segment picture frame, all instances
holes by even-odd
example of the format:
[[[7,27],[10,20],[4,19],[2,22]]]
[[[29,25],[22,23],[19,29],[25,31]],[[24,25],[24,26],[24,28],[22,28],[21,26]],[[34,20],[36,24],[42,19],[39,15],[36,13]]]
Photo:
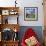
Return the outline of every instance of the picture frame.
[[[27,21],[37,21],[38,19],[38,7],[24,7],[24,20]]]
[[[9,15],[9,10],[2,10],[2,15]]]

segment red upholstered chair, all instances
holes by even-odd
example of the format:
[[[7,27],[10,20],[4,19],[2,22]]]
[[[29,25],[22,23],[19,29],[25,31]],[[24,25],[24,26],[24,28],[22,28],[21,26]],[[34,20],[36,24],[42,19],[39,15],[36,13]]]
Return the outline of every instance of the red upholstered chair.
[[[40,42],[38,41],[36,33],[34,32],[32,28],[28,28],[24,35],[24,37],[22,39],[21,46],[27,46],[26,42],[24,41],[27,39],[33,36],[34,37],[36,38],[37,42],[38,43],[33,46],[41,46]]]

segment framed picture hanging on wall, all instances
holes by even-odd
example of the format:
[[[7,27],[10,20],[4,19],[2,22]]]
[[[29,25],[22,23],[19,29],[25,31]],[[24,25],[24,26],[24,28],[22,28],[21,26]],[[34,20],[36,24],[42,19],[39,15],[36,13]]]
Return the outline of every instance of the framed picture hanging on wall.
[[[27,21],[37,21],[38,19],[38,7],[24,7],[24,20]]]
[[[2,15],[9,15],[9,10],[2,10]]]

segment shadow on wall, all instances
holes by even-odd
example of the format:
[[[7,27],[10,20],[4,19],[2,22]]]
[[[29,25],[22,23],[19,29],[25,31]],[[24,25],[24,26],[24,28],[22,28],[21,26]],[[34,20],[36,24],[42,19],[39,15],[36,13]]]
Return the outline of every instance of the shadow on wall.
[[[40,42],[43,43],[43,33],[42,26],[21,26],[20,29],[19,33],[19,37],[20,43],[22,39],[25,32],[28,28],[31,28],[35,31]]]

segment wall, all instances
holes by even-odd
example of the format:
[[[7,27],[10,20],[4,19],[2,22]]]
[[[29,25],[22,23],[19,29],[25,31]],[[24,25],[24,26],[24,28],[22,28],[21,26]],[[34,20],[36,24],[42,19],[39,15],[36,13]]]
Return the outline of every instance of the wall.
[[[17,0],[17,4],[18,2],[17,6],[19,7],[19,16],[20,14],[19,18],[19,22],[20,26],[43,26],[44,22],[43,23],[44,18],[43,13],[43,8],[42,4],[43,0]],[[38,21],[24,21],[24,7],[38,7]],[[14,1],[16,0],[8,0],[10,1],[6,0],[0,0],[0,6],[5,7],[3,6],[8,7],[12,6],[10,7],[14,6],[15,6],[15,5]]]
[[[16,0],[0,0],[0,6],[3,7],[11,7],[15,6],[14,3],[15,5],[14,1]]]
[[[43,19],[44,15],[43,17],[43,11],[42,0],[24,0],[26,1],[20,0],[22,1],[17,1],[20,2],[20,11],[19,24],[22,26],[43,26],[44,22],[43,24]],[[24,21],[24,7],[38,7],[38,21]],[[18,2],[18,4],[19,4],[19,3]]]

